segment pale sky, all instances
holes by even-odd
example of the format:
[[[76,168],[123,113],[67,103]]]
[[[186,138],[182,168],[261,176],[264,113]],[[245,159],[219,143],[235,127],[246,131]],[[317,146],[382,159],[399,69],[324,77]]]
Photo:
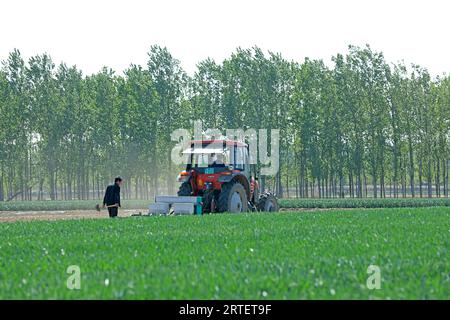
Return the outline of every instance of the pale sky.
[[[348,43],[363,46],[367,42],[375,49],[383,51],[389,63],[403,60],[407,63],[416,63],[428,68],[433,75],[450,72],[450,0],[212,0],[6,0],[0,1],[0,60],[5,60],[9,52],[17,47],[26,58],[44,52],[48,52],[56,63],[63,61],[69,64],[76,64],[86,74],[97,72],[105,65],[120,73],[132,63],[145,65],[150,45],[155,44],[168,47],[173,56],[181,61],[185,70],[192,75],[198,62],[209,56],[219,62],[228,57],[238,46],[245,48],[257,45],[263,49],[282,53],[285,58],[301,61],[306,57],[328,60],[338,52],[346,53]]]

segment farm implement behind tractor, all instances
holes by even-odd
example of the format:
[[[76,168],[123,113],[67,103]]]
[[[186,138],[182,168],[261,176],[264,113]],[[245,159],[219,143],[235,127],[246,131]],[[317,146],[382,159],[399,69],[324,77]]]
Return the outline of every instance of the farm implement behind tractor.
[[[256,165],[250,164],[249,157],[249,148],[247,144],[238,141],[222,140],[205,140],[201,141],[191,141],[190,147],[183,152],[187,160],[186,169],[179,174],[178,179],[181,184],[177,196],[155,196],[155,203],[149,206],[149,214],[167,214],[171,213],[178,214],[197,214],[221,212],[228,212],[235,213],[251,211],[261,211],[270,212],[279,210],[278,202],[274,194],[270,192],[261,192],[256,173]]]

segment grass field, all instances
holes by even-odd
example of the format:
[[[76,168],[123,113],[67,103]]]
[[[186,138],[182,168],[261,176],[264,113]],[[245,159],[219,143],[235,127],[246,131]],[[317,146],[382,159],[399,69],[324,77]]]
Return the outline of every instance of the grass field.
[[[450,210],[444,207],[428,208],[375,209],[297,213],[259,214],[162,217],[142,217],[118,219],[18,222],[0,224],[0,299],[32,298],[95,299],[145,299],[306,299],[310,298],[323,299],[450,299]],[[67,268],[71,265],[78,265],[81,270],[81,290],[70,290],[66,288]],[[369,290],[366,286],[368,265],[380,266],[382,282],[380,290]]]
[[[300,209],[305,208],[309,209],[316,208],[388,208],[411,207],[427,207],[450,206],[450,198],[357,198],[348,198],[340,199],[336,198],[334,199],[280,199],[279,201],[281,208],[295,208]],[[102,202],[99,200],[73,200],[69,201],[20,201],[0,202],[0,211],[41,211],[64,210],[92,210],[97,204]],[[153,200],[126,200],[122,201],[122,208],[133,209],[142,209],[147,207]]]

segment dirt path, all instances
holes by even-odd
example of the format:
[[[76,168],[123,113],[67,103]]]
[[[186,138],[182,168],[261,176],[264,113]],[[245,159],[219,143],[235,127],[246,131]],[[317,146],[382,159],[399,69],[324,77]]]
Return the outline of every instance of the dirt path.
[[[55,220],[78,219],[97,219],[108,218],[108,214],[106,210],[99,212],[95,210],[67,210],[65,211],[0,211],[0,222],[30,221],[35,220]],[[334,210],[355,210],[350,208],[335,209],[329,208],[281,208],[280,212],[306,212],[304,213]],[[128,217],[134,214],[140,214],[138,213],[146,214],[149,209],[132,209],[130,210],[119,210],[119,217]]]
[[[66,211],[0,211],[0,222],[30,221],[35,220],[55,220],[78,219],[82,219],[86,218],[91,219],[97,219],[108,218],[108,214],[106,210],[102,210],[100,213],[95,210],[68,210]],[[146,213],[148,209],[136,209],[132,210],[119,210],[119,217],[128,217],[134,214],[138,214],[139,212]]]

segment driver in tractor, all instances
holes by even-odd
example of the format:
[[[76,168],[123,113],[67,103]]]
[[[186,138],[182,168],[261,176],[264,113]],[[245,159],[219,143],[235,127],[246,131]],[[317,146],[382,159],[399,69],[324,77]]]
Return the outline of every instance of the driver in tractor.
[[[225,166],[225,158],[223,154],[215,154],[215,153],[211,155],[211,167],[218,168],[224,168]]]

